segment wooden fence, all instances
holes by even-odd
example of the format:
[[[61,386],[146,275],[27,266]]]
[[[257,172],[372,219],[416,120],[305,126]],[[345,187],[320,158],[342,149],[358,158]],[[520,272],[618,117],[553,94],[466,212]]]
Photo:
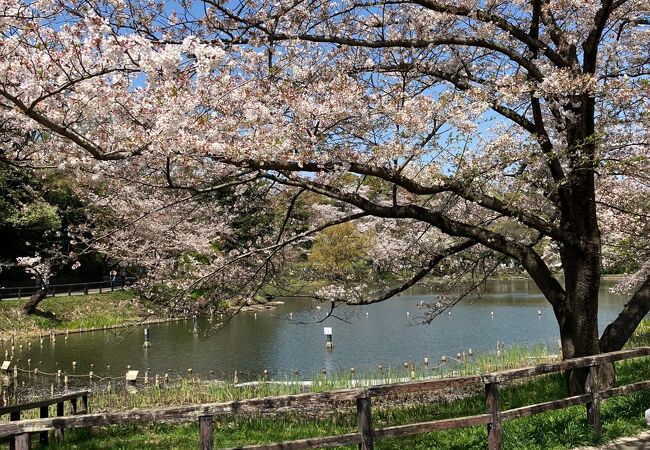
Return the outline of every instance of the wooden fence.
[[[86,414],[88,411],[88,399],[89,391],[79,391],[43,400],[15,405],[0,407],[0,417],[9,413],[11,422],[21,421],[21,412],[35,409],[39,409],[40,417],[44,419],[49,417],[49,407],[56,404],[56,413],[57,417],[63,417],[65,413],[65,401],[71,402],[71,409],[73,414]],[[10,448],[20,450],[29,449],[29,434],[22,434],[19,439],[11,438]],[[39,438],[41,445],[46,445],[48,442],[48,431],[41,431]],[[63,428],[57,428],[55,431],[57,439],[63,440]],[[79,399],[81,399],[81,408],[79,408]]]
[[[495,450],[501,448],[502,436],[501,426],[503,421],[529,416],[543,412],[585,404],[588,410],[588,418],[596,433],[600,433],[600,400],[620,395],[650,389],[650,380],[601,390],[598,385],[597,371],[601,365],[650,355],[650,346],[621,351],[480,375],[420,381],[324,392],[272,397],[229,402],[111,413],[100,413],[19,421],[0,425],[0,438],[14,436],[29,448],[29,433],[42,433],[50,430],[148,422],[185,422],[198,421],[200,432],[200,450],[209,450],[213,449],[213,425],[215,416],[230,414],[260,413],[282,407],[290,409],[311,402],[356,401],[358,430],[354,433],[269,444],[251,445],[236,448],[240,450],[298,450],[310,448],[357,444],[361,450],[372,450],[374,440],[392,437],[413,435],[435,431],[482,425],[487,427],[489,450]],[[426,392],[440,389],[472,386],[483,384],[485,388],[486,402],[485,414],[395,426],[376,429],[372,425],[371,399],[375,397]],[[590,373],[589,391],[584,394],[503,411],[500,407],[499,390],[504,383],[525,378],[587,367]]]

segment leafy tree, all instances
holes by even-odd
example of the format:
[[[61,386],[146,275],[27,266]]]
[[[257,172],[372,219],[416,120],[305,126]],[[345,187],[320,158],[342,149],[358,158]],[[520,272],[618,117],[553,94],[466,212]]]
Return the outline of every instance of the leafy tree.
[[[365,262],[372,237],[360,233],[352,223],[344,223],[321,231],[316,237],[309,256],[309,261],[316,268],[322,271],[327,276],[339,278],[345,278],[346,274],[359,275],[360,270],[367,269]]]

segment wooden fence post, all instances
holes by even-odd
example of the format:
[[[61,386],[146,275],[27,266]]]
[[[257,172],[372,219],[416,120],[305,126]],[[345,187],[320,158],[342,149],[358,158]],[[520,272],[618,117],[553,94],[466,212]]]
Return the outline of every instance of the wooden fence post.
[[[48,444],[48,431],[44,431],[39,434],[39,441],[41,446],[44,446]],[[48,418],[49,416],[49,407],[47,406],[42,406],[44,407],[40,407],[40,418]]]
[[[82,399],[82,413],[84,414],[88,414],[89,412],[88,395],[86,394],[81,397]]]
[[[363,398],[359,398],[356,400],[357,408],[358,427],[362,437],[362,441],[358,447],[361,450],[374,450],[373,437],[373,432],[371,412],[371,399],[367,397]]]
[[[491,423],[489,423],[487,427],[488,437],[488,450],[501,450],[502,437],[501,420],[499,394],[498,387],[498,383],[494,382],[485,385],[486,399],[486,412],[491,415]]]
[[[21,417],[21,412],[19,411],[15,411],[10,413],[10,421],[19,421]],[[17,437],[15,437],[10,440],[10,450],[15,450],[17,447]]]
[[[213,450],[213,423],[214,419],[213,416],[202,416],[199,418],[200,436],[200,450]]]
[[[593,428],[596,435],[601,435],[600,406],[601,398],[599,390],[598,373],[598,366],[591,366],[589,373],[589,387],[591,395],[591,401],[587,405],[587,418],[588,422]]]
[[[18,450],[30,450],[30,437],[29,433],[24,433],[15,436],[15,449]]]
[[[58,402],[56,405],[56,413],[57,417],[61,417],[64,416],[64,402]],[[61,428],[55,430],[55,439],[58,441],[63,441],[64,435],[64,430],[65,429]]]

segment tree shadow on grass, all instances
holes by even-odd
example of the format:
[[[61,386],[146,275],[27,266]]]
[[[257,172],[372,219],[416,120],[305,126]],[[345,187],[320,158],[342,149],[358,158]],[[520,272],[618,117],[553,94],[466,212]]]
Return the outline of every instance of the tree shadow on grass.
[[[62,319],[58,318],[53,312],[36,309],[29,315],[33,316],[38,317],[49,320],[56,323],[56,324],[60,324],[62,321]]]

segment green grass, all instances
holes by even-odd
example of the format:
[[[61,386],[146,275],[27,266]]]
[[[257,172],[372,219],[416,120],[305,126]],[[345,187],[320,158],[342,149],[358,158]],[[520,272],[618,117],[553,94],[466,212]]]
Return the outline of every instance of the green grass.
[[[584,445],[594,445],[622,436],[634,434],[644,429],[643,412],[650,401],[650,393],[629,395],[604,401],[602,407],[603,437],[595,436],[586,421],[584,407],[574,407],[504,423],[504,449],[522,450],[531,449],[567,449]],[[256,417],[245,418],[223,417],[215,423],[215,448],[237,446],[246,444],[265,443],[353,432],[355,428],[355,420],[352,410],[334,411],[328,416],[318,419],[305,415],[287,414],[272,418]],[[141,426],[108,427],[93,431],[81,430],[67,433],[65,443],[52,445],[47,448],[70,449],[195,449],[198,445],[198,427],[194,424],[183,425],[150,424]],[[449,403],[418,403],[411,406],[396,408],[375,407],[373,418],[376,426],[387,426],[419,421],[483,413],[484,401],[481,394]],[[389,450],[414,449],[484,449],[486,445],[486,432],[483,426],[438,432],[404,438],[376,441],[376,448]],[[565,396],[563,380],[559,376],[540,377],[530,384],[514,386],[502,392],[503,409]],[[646,376],[650,375],[650,364],[646,362],[625,368],[622,372],[643,370]],[[350,450],[355,447],[342,447]]]
[[[255,398],[298,394],[306,390],[301,384],[302,379],[298,376],[272,380],[266,384],[263,378],[259,378],[257,385],[234,386],[231,382],[216,382],[212,379],[201,380],[196,377],[192,378],[173,376],[167,384],[161,375],[158,386],[154,385],[155,374],[148,374],[148,386],[142,389],[142,380],[138,392],[128,392],[120,387],[109,390],[98,388],[93,394],[93,406],[95,411],[112,411],[214,402],[222,402]],[[354,383],[349,371],[330,372],[326,375],[316,373],[311,380],[310,392],[323,392],[338,389],[347,389],[354,386],[368,386],[381,380],[381,384],[394,383],[410,379],[421,380],[426,378],[468,375],[512,368],[549,361],[543,346],[533,347],[527,354],[524,347],[512,347],[503,351],[499,357],[492,354],[480,355],[474,358],[468,358],[463,362],[450,362],[439,366],[434,369],[421,367],[405,369],[401,367],[354,372]]]
[[[33,336],[47,333],[53,330],[58,331],[108,327],[130,323],[140,320],[146,315],[146,308],[138,302],[130,291],[118,291],[110,293],[54,297],[43,300],[38,307],[40,313],[27,315],[21,310],[25,300],[8,300],[0,301],[0,335],[6,338],[14,334],[18,336]]]
[[[566,449],[587,445],[597,445],[619,437],[633,435],[647,428],[642,414],[650,403],[650,391],[604,400],[601,408],[602,436],[596,436],[587,422],[583,405],[505,422],[503,426],[504,439],[503,448],[507,450]],[[280,413],[276,415],[244,417],[221,416],[215,424],[215,448],[240,446],[246,444],[266,443],[355,432],[356,422],[353,403],[342,405],[329,405],[317,411],[307,410],[300,413]],[[169,449],[195,449],[198,445],[198,426],[194,424],[175,425],[165,424],[101,427],[93,430],[71,430],[63,443],[55,443],[46,448],[88,450],[102,449],[143,450],[164,448]],[[107,402],[106,394],[98,394],[90,401],[95,409],[124,409],[184,402],[188,400],[223,401],[260,396],[296,393],[297,387],[263,385],[241,389],[225,384],[206,386],[185,382],[166,388],[155,387],[135,394],[117,393]],[[422,394],[398,405],[385,398],[373,398],[373,419],[375,428],[485,413],[484,397],[478,386],[476,393],[460,399],[445,401],[433,401]],[[379,450],[486,449],[486,429],[480,426],[377,441],[374,447]],[[567,396],[564,378],[559,374],[533,378],[527,382],[504,386],[500,392],[502,410],[558,399]],[[617,381],[619,385],[650,379],[650,358],[640,358],[617,363]],[[498,363],[500,368],[529,360],[522,349],[516,349],[510,355],[502,354],[506,361]],[[349,374],[330,375],[327,384],[316,386],[314,390],[325,390],[345,384],[349,379]],[[639,345],[648,345],[648,322],[644,322],[635,336]],[[481,356],[476,359],[481,363],[471,367],[496,370],[489,361],[496,362],[496,356]],[[342,448],[351,450],[357,447],[347,446]]]

